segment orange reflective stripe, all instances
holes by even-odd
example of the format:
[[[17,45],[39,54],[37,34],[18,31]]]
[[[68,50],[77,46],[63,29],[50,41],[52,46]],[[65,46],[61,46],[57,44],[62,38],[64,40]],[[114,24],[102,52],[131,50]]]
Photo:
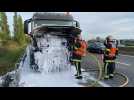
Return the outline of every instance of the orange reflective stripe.
[[[115,48],[111,48],[110,50],[110,54],[113,55],[117,54],[116,53],[116,50],[118,49]]]

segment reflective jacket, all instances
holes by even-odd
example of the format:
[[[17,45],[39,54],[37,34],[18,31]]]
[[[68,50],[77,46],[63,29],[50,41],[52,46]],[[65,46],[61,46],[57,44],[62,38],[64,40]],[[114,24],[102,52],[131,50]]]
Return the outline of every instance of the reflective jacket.
[[[84,40],[80,40],[82,41],[79,41],[80,47],[74,47],[74,53],[77,55],[83,57],[81,56],[86,56],[86,51],[87,53],[86,49],[87,51],[87,44]]]
[[[117,54],[118,54],[118,50],[117,45],[115,42],[113,42],[105,44],[106,47],[104,53],[104,58],[107,59],[115,59]]]

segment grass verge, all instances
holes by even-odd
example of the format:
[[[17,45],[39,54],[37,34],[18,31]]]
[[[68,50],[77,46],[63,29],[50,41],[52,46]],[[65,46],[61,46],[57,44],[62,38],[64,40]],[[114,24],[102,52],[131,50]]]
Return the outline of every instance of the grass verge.
[[[15,68],[16,61],[17,63],[19,59],[22,54],[23,54],[26,47],[26,45],[22,45],[20,46],[17,42],[10,40],[11,41],[6,41],[8,42],[4,43],[4,45],[0,46],[0,75],[3,75],[10,71],[14,70]]]

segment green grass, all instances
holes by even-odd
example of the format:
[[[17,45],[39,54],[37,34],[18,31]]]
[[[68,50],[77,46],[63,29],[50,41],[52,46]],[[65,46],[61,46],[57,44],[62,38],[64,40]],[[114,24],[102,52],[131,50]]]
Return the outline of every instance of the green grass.
[[[15,42],[14,41],[10,41],[4,44],[4,45],[0,47],[0,75],[6,74],[8,72],[14,69],[15,69],[15,63],[18,62],[18,61],[20,57],[23,53],[25,49],[26,46],[21,46]]]

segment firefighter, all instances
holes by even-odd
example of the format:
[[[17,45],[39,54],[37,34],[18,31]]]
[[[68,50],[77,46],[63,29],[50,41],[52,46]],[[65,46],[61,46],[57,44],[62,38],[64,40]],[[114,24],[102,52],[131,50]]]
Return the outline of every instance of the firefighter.
[[[71,61],[72,61],[76,68],[77,73],[75,75],[77,79],[82,79],[81,65],[81,61],[82,57],[86,55],[86,50],[87,46],[85,41],[81,40],[79,36],[75,38],[74,41],[73,47],[72,51],[73,49],[72,57]]]
[[[112,36],[108,36],[105,41],[104,43],[105,47],[104,56],[104,72],[105,72],[104,76],[105,74],[104,78],[106,79],[113,78],[114,77],[115,63],[116,57],[118,54],[118,41],[113,39],[113,37]]]

